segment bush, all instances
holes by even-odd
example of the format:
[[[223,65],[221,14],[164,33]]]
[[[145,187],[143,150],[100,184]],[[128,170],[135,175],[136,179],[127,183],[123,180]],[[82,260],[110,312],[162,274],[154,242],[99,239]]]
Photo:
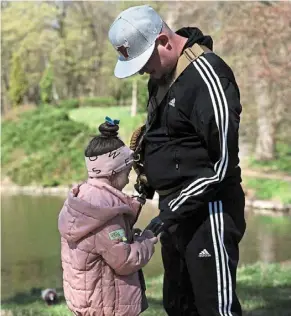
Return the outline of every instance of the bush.
[[[80,102],[80,105],[83,107],[105,107],[115,105],[117,104],[117,102],[115,98],[110,96],[106,96],[102,97],[94,97],[82,98]]]
[[[76,182],[86,177],[86,170],[84,164],[84,149],[91,137],[92,130],[84,124],[72,121],[68,115],[68,110],[45,105],[35,110],[24,114],[16,121],[4,121],[2,124],[2,172],[8,176],[14,182],[21,185],[37,184],[47,186],[53,186],[61,184],[68,184]]]
[[[57,105],[61,108],[70,109],[78,108],[80,104],[80,101],[77,99],[67,99],[59,101]]]

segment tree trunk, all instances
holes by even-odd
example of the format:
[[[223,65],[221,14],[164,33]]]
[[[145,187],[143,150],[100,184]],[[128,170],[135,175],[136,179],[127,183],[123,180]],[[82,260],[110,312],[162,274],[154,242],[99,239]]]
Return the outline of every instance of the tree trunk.
[[[276,128],[276,124],[273,111],[269,85],[262,79],[255,84],[256,93],[257,113],[258,114],[257,121],[257,137],[255,153],[255,158],[258,160],[270,160],[275,159],[275,142]]]
[[[136,116],[137,110],[137,81],[135,78],[132,82],[132,98],[131,113],[131,117]]]

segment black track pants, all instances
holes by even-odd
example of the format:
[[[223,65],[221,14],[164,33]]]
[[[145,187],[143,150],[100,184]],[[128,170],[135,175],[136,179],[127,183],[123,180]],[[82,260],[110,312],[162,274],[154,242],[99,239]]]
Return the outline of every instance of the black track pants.
[[[230,205],[221,201],[209,202],[207,216],[199,226],[194,228],[194,234],[189,221],[186,225],[181,224],[175,232],[170,234],[165,232],[161,235],[162,253],[164,268],[163,304],[166,311],[169,316],[242,316],[241,307],[235,292],[236,286],[236,273],[239,257],[238,245],[244,233],[245,227],[243,212],[244,205],[238,208],[242,209],[241,214],[234,219],[230,214],[224,211],[224,206],[228,209]],[[239,225],[237,222],[238,217],[240,220]]]

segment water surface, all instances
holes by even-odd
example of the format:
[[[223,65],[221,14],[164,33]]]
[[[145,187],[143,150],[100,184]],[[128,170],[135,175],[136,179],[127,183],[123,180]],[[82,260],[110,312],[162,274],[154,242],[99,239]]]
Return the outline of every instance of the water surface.
[[[57,228],[57,222],[58,214],[65,198],[50,196],[27,196],[23,195],[9,196],[3,195],[2,199],[1,218],[1,235],[2,243],[1,270],[2,280],[1,284],[2,300],[12,297],[21,292],[28,292],[33,288],[42,288],[49,287],[60,288],[62,284],[62,274],[60,256],[60,238]],[[272,217],[260,215],[255,215],[249,211],[246,215],[248,228],[241,244],[240,264],[254,263],[259,260],[266,262],[278,262],[291,259],[291,217]],[[160,246],[158,245],[152,260],[144,269],[146,277],[153,277],[161,274],[163,270],[160,255]],[[138,223],[139,227],[144,228],[152,217],[156,215],[158,211],[155,205],[149,203],[144,208]]]

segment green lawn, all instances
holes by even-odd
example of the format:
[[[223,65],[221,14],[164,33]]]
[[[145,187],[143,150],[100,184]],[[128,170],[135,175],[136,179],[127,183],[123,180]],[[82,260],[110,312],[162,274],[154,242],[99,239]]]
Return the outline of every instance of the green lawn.
[[[120,119],[119,130],[120,136],[124,142],[128,144],[133,131],[145,122],[145,114],[138,114],[131,118],[130,106],[117,106],[115,107],[83,107],[72,110],[69,115],[72,120],[86,124],[97,131],[99,135],[98,126],[104,122],[106,115],[113,119]]]
[[[276,146],[276,157],[274,160],[266,161],[262,161],[256,160],[252,157],[250,158],[249,163],[249,167],[254,169],[256,170],[260,170],[267,173],[278,172],[285,173],[290,175],[291,173],[291,149],[290,144],[279,142]]]
[[[291,265],[282,266],[278,264],[257,264],[241,267],[238,273],[238,293],[243,306],[245,316],[290,316],[291,306]],[[68,316],[72,314],[67,310],[64,300],[58,306],[50,307],[46,307],[38,298],[38,296],[29,295],[24,293],[14,297],[8,302],[2,302],[2,308],[7,312],[0,315],[19,316]],[[147,295],[149,300],[150,308],[142,314],[145,316],[163,316],[165,313],[162,308],[161,301],[162,295],[161,291],[162,285],[162,277],[158,277],[147,282]]]
[[[258,199],[267,200],[272,200],[281,202],[287,204],[291,203],[291,182],[283,180],[248,177],[244,177],[244,182],[246,187],[255,191],[255,195]]]

